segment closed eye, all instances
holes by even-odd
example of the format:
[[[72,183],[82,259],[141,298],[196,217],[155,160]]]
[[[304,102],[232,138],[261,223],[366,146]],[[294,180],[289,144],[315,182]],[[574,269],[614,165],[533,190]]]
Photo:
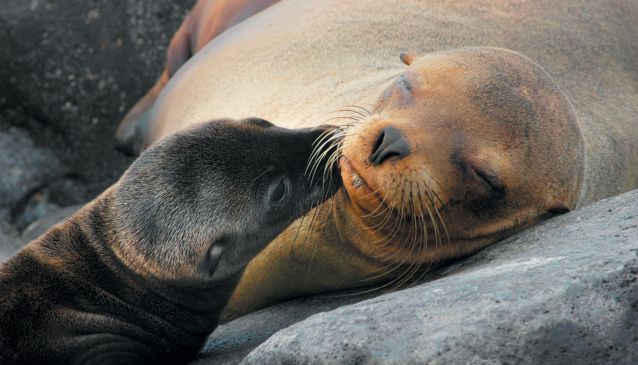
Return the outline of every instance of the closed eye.
[[[472,166],[472,169],[479,179],[492,190],[502,196],[505,192],[505,185],[499,179],[497,175],[493,172],[485,169],[477,168],[476,166]]]
[[[275,207],[285,202],[289,196],[290,184],[288,178],[284,177],[280,177],[274,181],[269,188],[267,193],[268,201],[271,206]]]
[[[397,85],[402,88],[408,91],[408,92],[412,92],[413,88],[412,84],[411,84],[410,80],[407,79],[405,75],[401,75],[397,80]]]

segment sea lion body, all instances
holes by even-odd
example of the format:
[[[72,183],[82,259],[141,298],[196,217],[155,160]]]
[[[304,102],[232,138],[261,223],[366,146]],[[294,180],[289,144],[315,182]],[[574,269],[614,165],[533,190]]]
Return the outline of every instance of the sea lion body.
[[[308,127],[320,124],[333,117],[343,118],[347,122],[361,117],[352,111],[334,112],[344,108],[366,113],[360,107],[375,112],[385,91],[413,68],[398,62],[398,55],[405,50],[421,56],[440,51],[472,46],[494,46],[520,52],[539,64],[556,83],[543,90],[559,90],[571,104],[559,107],[566,123],[577,126],[564,131],[547,123],[548,133],[554,127],[559,135],[570,136],[564,143],[569,151],[572,143],[573,160],[556,161],[564,156],[553,156],[538,145],[528,144],[527,151],[545,159],[540,165],[562,167],[572,163],[583,177],[572,183],[564,201],[547,206],[547,217],[534,210],[536,221],[573,208],[638,187],[638,88],[638,48],[632,43],[638,34],[638,3],[622,0],[604,3],[593,1],[511,1],[410,1],[399,4],[388,0],[358,1],[303,1],[287,0],[270,7],[221,34],[182,67],[158,99],[151,111],[143,145],[148,146],[158,139],[206,118],[226,116],[238,118],[257,114],[291,127]],[[388,264],[362,250],[362,246],[342,237],[342,233],[353,227],[342,223],[351,219],[354,213],[338,204],[333,214],[324,219],[320,229],[308,229],[306,243],[291,245],[298,227],[307,228],[309,220],[296,223],[281,235],[250,264],[229,306],[230,311],[240,314],[289,297],[370,284]],[[432,256],[422,263],[428,264],[470,252],[486,245],[486,241],[476,245],[461,243],[447,253]],[[542,188],[525,192],[540,203],[546,193],[551,193],[550,183]],[[517,89],[516,80],[510,77],[504,86],[514,89],[525,98],[525,88],[532,90],[529,84]],[[362,155],[370,154],[373,146],[368,139],[361,139]],[[451,74],[464,59],[460,56],[446,64]],[[365,134],[366,126],[375,127],[367,114],[357,131]],[[525,222],[512,222],[508,235],[529,225]],[[476,136],[493,128],[501,132],[499,125],[482,124]],[[479,106],[469,110],[464,103],[465,116],[480,114]],[[494,226],[481,221],[475,229],[493,230]],[[499,109],[507,110],[508,95],[504,95]],[[531,174],[535,183],[542,183],[542,174]],[[517,62],[503,61],[502,67],[516,67]],[[489,71],[496,80],[500,71],[496,68]],[[406,255],[402,256],[390,264],[401,264]],[[423,69],[420,78],[427,79],[428,69]],[[366,235],[353,240],[367,241]]]
[[[193,359],[203,342],[213,329],[247,262],[291,222],[334,192],[335,184],[308,184],[304,174],[314,141],[325,129],[294,131],[276,127],[263,120],[252,119],[244,122],[218,121],[205,124],[166,138],[140,156],[117,183],[70,218],[30,243],[0,267],[0,359],[3,364],[33,363],[44,364],[177,364]]]
[[[201,49],[210,41],[227,29],[279,1],[280,0],[198,0],[192,9],[183,21],[168,45],[164,70],[154,85],[129,111],[122,120],[116,132],[117,147],[124,152],[131,154],[140,148],[136,144],[148,121],[148,112],[159,95],[169,80],[190,57]]]

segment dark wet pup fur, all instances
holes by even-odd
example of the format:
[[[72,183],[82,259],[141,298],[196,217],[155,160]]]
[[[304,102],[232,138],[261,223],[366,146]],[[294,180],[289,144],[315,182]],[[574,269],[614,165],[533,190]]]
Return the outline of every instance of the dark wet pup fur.
[[[206,338],[217,326],[219,316],[248,262],[289,224],[329,197],[337,190],[339,182],[317,180],[312,184],[305,173],[316,139],[331,130],[325,128],[290,130],[277,127],[264,120],[251,119],[243,121],[215,121],[200,125],[164,139],[143,153],[118,182],[64,223],[54,227],[0,267],[0,363],[127,364],[167,364],[184,363],[194,358]]]

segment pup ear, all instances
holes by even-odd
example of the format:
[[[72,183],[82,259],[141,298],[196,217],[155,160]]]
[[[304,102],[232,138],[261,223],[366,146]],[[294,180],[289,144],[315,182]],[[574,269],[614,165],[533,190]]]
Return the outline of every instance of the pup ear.
[[[553,215],[559,215],[564,214],[569,212],[570,210],[564,203],[560,201],[556,201],[555,203],[551,205],[548,209],[548,212]]]
[[[405,64],[409,66],[413,62],[416,57],[414,54],[408,53],[401,53],[400,56],[401,61]]]

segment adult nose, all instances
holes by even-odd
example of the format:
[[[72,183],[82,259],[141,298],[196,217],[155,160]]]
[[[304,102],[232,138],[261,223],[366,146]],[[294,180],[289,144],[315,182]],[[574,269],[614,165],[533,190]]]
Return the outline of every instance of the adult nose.
[[[409,144],[407,140],[400,130],[391,126],[389,126],[382,129],[376,141],[371,154],[369,157],[369,161],[374,165],[379,165],[388,160],[393,158],[402,159],[406,157],[411,153]]]

